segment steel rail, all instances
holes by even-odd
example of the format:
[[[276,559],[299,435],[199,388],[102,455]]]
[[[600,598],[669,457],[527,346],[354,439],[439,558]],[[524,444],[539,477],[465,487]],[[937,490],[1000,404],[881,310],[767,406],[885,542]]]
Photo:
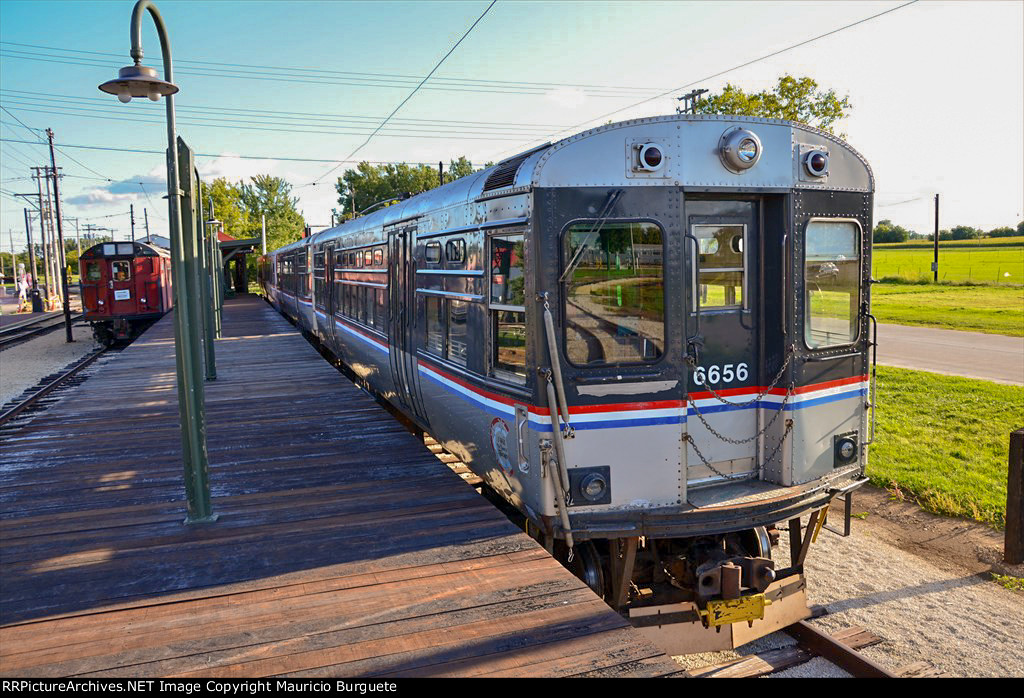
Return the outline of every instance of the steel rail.
[[[37,390],[30,396],[0,414],[0,426],[4,425],[22,412],[59,387],[65,382],[109,350],[107,346],[87,356],[53,380]]]
[[[39,319],[0,330],[0,349],[5,349],[16,345],[35,337],[45,334],[58,328],[65,324],[65,318],[52,316]],[[82,319],[83,315],[80,314],[71,319],[75,321]],[[51,324],[43,324],[51,321],[56,321]]]

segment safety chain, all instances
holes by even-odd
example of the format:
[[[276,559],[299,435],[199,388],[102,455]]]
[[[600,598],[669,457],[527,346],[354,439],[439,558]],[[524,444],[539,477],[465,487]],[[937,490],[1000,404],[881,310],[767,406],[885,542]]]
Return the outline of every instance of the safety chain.
[[[763,391],[747,402],[737,403],[729,401],[718,394],[710,385],[705,383],[703,386],[712,396],[720,402],[727,405],[737,407],[745,407],[753,404],[765,397],[776,386],[783,376],[795,353],[794,345],[790,345],[784,361],[776,375],[769,385],[765,387]],[[692,356],[688,356],[686,360],[692,370],[697,369],[696,362]]]
[[[710,425],[697,406],[695,401],[691,401],[691,406],[699,419],[708,431],[726,443],[730,443],[736,445],[741,445],[757,439],[768,431],[781,413],[785,410],[787,403],[794,393],[795,385],[791,383],[779,408],[763,428],[750,437],[745,439],[733,439],[722,434],[716,430]]]

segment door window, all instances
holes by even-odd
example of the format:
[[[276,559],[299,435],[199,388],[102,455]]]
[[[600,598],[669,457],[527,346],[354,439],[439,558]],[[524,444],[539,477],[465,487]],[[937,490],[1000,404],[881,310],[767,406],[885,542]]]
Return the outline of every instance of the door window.
[[[117,282],[129,281],[131,277],[131,265],[129,261],[125,260],[119,260],[111,262],[112,270],[112,279]]]
[[[745,255],[744,251],[745,225],[693,225],[693,233],[699,244],[699,264],[698,297],[694,299],[694,312],[698,304],[702,311],[719,309],[740,308],[744,306]]]
[[[99,262],[87,262],[86,267],[86,279],[89,281],[99,281],[101,278],[101,272]]]

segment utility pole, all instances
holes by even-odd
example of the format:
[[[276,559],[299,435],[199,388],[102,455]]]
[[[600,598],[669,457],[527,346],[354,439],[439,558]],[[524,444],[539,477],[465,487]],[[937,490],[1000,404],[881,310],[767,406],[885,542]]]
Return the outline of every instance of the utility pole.
[[[144,220],[146,232],[147,242],[152,245],[152,240],[150,236],[150,232],[148,224],[148,211],[144,206]]]
[[[24,208],[24,213],[28,246],[29,259],[31,269],[32,289],[31,293],[32,313],[42,311],[42,304],[39,298],[37,279],[37,269],[35,252],[32,237],[31,223],[28,209]]]
[[[697,98],[701,95],[710,91],[706,89],[696,89],[682,96],[677,98],[677,101],[683,101],[683,107],[677,107],[677,113],[695,113]]]
[[[444,183],[443,161],[439,161],[439,186],[443,185]]]
[[[935,211],[934,234],[934,258],[932,268],[934,275],[934,282],[938,284],[938,279],[939,239],[940,235],[939,230],[939,194],[935,194]]]
[[[261,214],[261,232],[262,254],[265,256],[267,252],[266,239],[266,218],[265,214]],[[332,215],[332,225],[333,223],[333,213]]]
[[[130,204],[130,213],[131,235],[131,240],[133,244],[135,241],[135,229],[134,208],[133,204]]]
[[[42,178],[40,172],[43,168],[33,167],[34,177],[37,183],[38,208],[40,220],[40,238],[43,257],[44,293],[44,297],[48,303],[51,299],[50,286],[50,269],[51,263],[47,238],[46,219],[44,212],[44,200],[42,190]]]
[[[54,148],[53,143],[54,133],[49,127],[46,131],[49,142],[51,169],[53,177],[53,183],[54,199],[58,238],[63,262],[64,243],[58,181],[58,171],[55,164]],[[61,276],[66,336],[67,343],[73,343],[68,284],[67,269],[66,263],[62,263]]]

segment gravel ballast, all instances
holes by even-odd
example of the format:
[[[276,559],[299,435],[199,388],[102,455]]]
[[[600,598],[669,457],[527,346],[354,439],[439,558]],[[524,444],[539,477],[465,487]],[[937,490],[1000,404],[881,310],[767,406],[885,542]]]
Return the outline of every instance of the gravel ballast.
[[[99,346],[93,338],[91,327],[72,325],[72,336],[76,341],[68,345],[63,327],[0,351],[0,404],[4,404],[20,396],[25,390],[34,386],[44,377],[57,372],[69,364],[97,350]]]

